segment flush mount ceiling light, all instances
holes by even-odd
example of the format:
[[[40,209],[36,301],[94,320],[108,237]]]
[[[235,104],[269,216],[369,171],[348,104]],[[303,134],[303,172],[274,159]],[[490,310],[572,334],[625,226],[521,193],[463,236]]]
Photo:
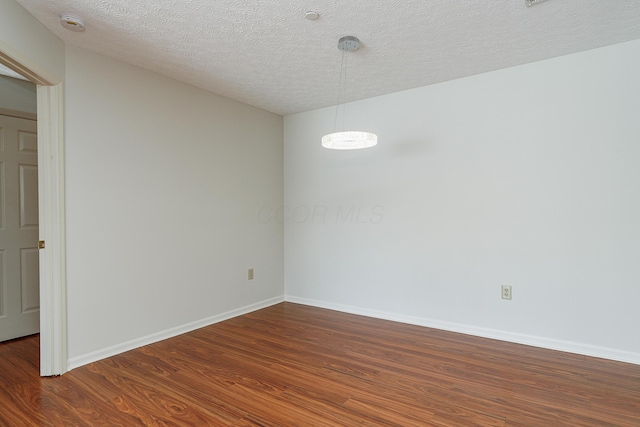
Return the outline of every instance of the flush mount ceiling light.
[[[529,7],[530,7],[542,2],[546,1],[548,0],[525,0],[526,6]]]
[[[72,14],[66,13],[62,13],[60,16],[62,26],[72,31],[79,32],[83,32],[86,28],[82,18]]]
[[[317,11],[307,11],[304,16],[305,19],[315,21],[313,20],[317,20],[320,16],[319,12]]]
[[[377,145],[377,135],[371,132],[359,131],[345,131],[335,132],[338,117],[338,113],[340,101],[340,88],[343,86],[343,103],[346,104],[346,53],[358,50],[360,46],[360,42],[358,38],[353,36],[346,36],[339,39],[338,47],[342,52],[342,58],[340,78],[338,90],[338,98],[334,123],[334,132],[326,135],[322,137],[322,146],[326,148],[343,150],[369,148]],[[346,105],[343,105],[343,129],[344,127],[344,118]],[[344,85],[341,84],[344,74]]]

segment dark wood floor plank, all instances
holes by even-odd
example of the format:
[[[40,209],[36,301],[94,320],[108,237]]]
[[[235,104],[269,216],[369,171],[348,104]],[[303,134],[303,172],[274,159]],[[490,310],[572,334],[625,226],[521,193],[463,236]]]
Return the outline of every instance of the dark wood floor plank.
[[[361,369],[355,368],[352,366],[348,368],[333,366],[329,365],[328,367],[333,370],[342,373],[349,373],[353,375],[357,376],[361,374]],[[397,374],[398,370],[401,370],[404,364],[395,364],[394,374]],[[415,378],[415,374],[417,374],[420,369],[416,369],[416,370],[411,377],[413,381]],[[440,376],[443,378],[449,376],[451,372],[447,371],[446,373]],[[307,359],[301,361],[306,364],[310,364],[310,360],[307,357]],[[355,385],[358,387],[365,387],[367,384]],[[364,375],[363,379],[371,379]],[[586,402],[584,400],[578,403],[584,404]],[[238,331],[234,331],[236,332],[232,335],[237,335]],[[393,384],[391,382],[387,382],[387,385]],[[379,376],[379,371],[374,374]],[[226,338],[231,339],[231,335]],[[354,360],[351,356],[349,360]],[[259,348],[265,349],[264,346]],[[458,378],[458,383],[460,380]]]
[[[78,368],[60,377],[38,378],[38,336],[0,344],[0,426],[102,426],[341,426],[369,425],[392,426],[585,426],[640,427],[640,366],[441,331],[289,303],[283,303]]]

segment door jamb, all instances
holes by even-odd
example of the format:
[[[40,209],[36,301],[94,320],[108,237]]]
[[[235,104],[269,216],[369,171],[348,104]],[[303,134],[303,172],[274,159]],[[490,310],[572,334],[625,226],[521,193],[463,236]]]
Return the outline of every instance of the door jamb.
[[[45,241],[45,248],[40,250],[40,376],[61,375],[68,370],[67,336],[66,275],[65,191],[64,184],[64,123],[63,84],[61,80],[17,50],[0,40],[0,63],[19,73],[37,85],[37,99],[39,214],[39,239]]]

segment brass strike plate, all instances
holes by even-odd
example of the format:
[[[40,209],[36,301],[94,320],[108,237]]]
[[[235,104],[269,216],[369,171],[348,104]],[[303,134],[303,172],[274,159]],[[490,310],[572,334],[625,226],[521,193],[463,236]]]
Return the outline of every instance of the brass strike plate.
[[[38,248],[40,249],[44,249],[45,247],[45,242],[44,240],[40,240],[38,243]]]

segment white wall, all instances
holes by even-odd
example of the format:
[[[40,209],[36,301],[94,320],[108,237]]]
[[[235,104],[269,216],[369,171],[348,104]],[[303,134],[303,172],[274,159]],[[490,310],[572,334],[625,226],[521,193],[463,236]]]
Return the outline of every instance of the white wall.
[[[37,113],[37,106],[36,87],[33,83],[5,76],[0,75],[0,108],[35,114]]]
[[[318,139],[333,126],[333,108],[285,117],[286,290],[289,299],[385,317],[640,363],[638,324],[640,229],[638,121],[640,44],[633,42],[368,100],[353,107],[369,115],[360,119],[380,134],[380,146],[368,151],[348,153],[322,151]],[[0,41],[67,82],[65,89],[69,306],[69,353],[72,367],[208,321],[276,300],[282,292],[282,155],[281,118],[75,48],[68,48],[13,0],[0,0]],[[512,284],[515,298],[509,302],[498,299],[500,283]],[[246,268],[256,267],[256,280],[246,282]]]
[[[282,117],[274,115],[72,47],[67,47],[13,0],[0,0],[0,48],[14,51],[65,83],[68,311],[70,368],[283,299],[283,225],[260,222],[258,216],[260,206],[283,203]],[[247,282],[246,275],[248,267],[255,267],[255,279]]]
[[[63,42],[50,32],[24,9],[13,0],[0,0],[0,46],[6,45],[26,58],[44,68],[47,72],[61,80],[64,79],[64,66],[65,62]]]
[[[548,347],[640,363],[640,166],[640,40],[618,45],[371,99],[347,106],[357,126],[377,131],[380,144],[373,149],[353,152],[327,151],[320,146],[320,137],[333,129],[333,107],[285,117],[285,215],[264,218],[285,224],[285,292],[288,300]],[[501,284],[513,285],[513,301],[500,300]]]
[[[69,351],[72,367],[283,299],[283,225],[260,222],[257,215],[262,205],[283,204],[283,144],[282,117],[215,95],[138,68],[67,45],[66,58],[66,173]],[[247,281],[247,268],[255,267],[255,280]]]

